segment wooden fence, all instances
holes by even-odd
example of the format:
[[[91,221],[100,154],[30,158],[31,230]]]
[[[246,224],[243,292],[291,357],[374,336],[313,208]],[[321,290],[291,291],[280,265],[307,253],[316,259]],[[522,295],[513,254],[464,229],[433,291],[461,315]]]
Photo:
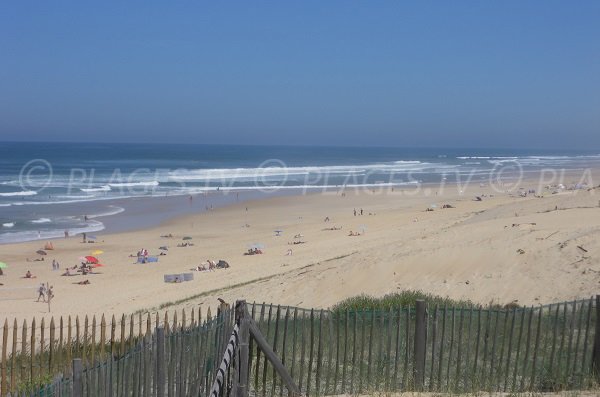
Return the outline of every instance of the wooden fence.
[[[423,390],[436,392],[581,390],[595,387],[600,353],[600,305],[596,299],[560,303],[541,307],[506,310],[474,308],[467,309],[418,306],[379,311],[343,311],[311,310],[262,304],[248,304],[251,318],[291,377],[284,380],[254,339],[250,339],[244,358],[240,360],[239,352],[226,374],[222,395],[230,396],[235,379],[246,367],[247,395],[258,397],[290,396],[289,383],[293,382],[303,395],[311,396]],[[143,332],[117,333],[121,323],[113,323],[108,329],[114,337],[83,346],[83,337],[77,343],[72,333],[61,345],[71,355],[52,361],[48,344],[27,357],[33,357],[35,372],[41,367],[38,362],[55,362],[56,366],[44,367],[46,387],[20,382],[16,379],[34,379],[29,362],[3,354],[2,379],[7,391],[21,390],[24,394],[74,396],[207,396],[234,324],[233,310],[222,310],[217,317],[200,322],[200,315],[191,321],[167,321],[144,317]],[[81,390],[82,394],[73,394],[74,389]]]
[[[308,310],[270,305],[253,305],[251,309],[253,317],[305,395],[330,395],[423,390],[436,392],[503,391],[507,392],[587,389],[597,384],[591,364],[594,357],[594,341],[600,336],[596,302],[591,299],[556,304],[542,307],[507,310],[442,308],[409,307],[383,311],[333,312],[322,310]],[[266,397],[285,394],[285,390],[257,350],[251,356],[252,387],[254,395]]]
[[[139,343],[153,334],[156,327],[163,326],[167,335],[177,331],[201,328],[213,323],[210,308],[206,312],[204,321],[201,307],[158,313],[141,313],[117,318],[113,316],[107,321],[105,316],[53,318],[48,322],[44,318],[37,322],[34,318],[29,324],[24,320],[21,324],[15,320],[10,324],[6,319],[1,329],[2,357],[0,372],[0,396],[5,396],[9,391],[22,390],[31,390],[40,385],[47,383],[59,372],[68,378],[72,373],[72,358],[81,358],[83,367],[90,367],[104,362],[110,357],[117,359],[140,348]]]

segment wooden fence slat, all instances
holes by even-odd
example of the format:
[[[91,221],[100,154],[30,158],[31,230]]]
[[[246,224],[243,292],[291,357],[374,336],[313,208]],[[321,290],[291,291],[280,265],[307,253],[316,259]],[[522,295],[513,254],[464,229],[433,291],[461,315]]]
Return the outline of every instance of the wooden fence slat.
[[[433,315],[431,327],[432,332],[431,335],[431,353],[430,372],[429,385],[428,389],[430,392],[435,390],[435,368],[436,346],[437,335],[438,315],[438,306],[436,305],[433,310]]]
[[[6,318],[3,327],[2,350],[2,356],[0,378],[0,395],[5,396],[8,392],[8,379],[7,374],[8,358],[8,321]]]
[[[364,355],[365,337],[366,333],[365,326],[366,323],[364,315],[366,310],[364,309],[360,313],[361,323],[361,336],[360,351],[358,364],[359,368],[359,382],[358,393],[362,395],[363,389],[363,369]]]
[[[517,342],[515,361],[513,372],[513,376],[511,392],[517,392],[517,376],[519,365],[519,359],[521,350],[522,342],[523,331],[525,322],[525,316],[526,310],[522,308],[521,313],[521,317],[519,330],[519,334]]]
[[[262,383],[262,397],[266,397],[266,383],[268,366],[267,363],[267,358],[265,354],[263,354],[263,360]],[[271,325],[272,314],[273,306],[271,303],[269,306],[267,322],[266,328],[266,340],[269,341]]]
[[[120,328],[120,343],[119,356],[123,356],[125,353],[126,330],[126,319],[124,314],[123,313],[120,322],[121,327]]]
[[[26,358],[26,354],[29,353],[27,347],[27,343],[28,339],[27,334],[27,324],[26,320],[23,320],[21,340],[21,350],[23,353],[21,356],[21,368],[20,377],[21,381],[27,381],[27,375]]]
[[[333,314],[329,313],[326,317],[327,317],[327,341],[326,345],[328,353],[327,358],[327,366],[326,375],[325,386],[323,394],[326,395],[329,393],[329,387],[331,379],[331,375],[333,362],[333,352],[334,348],[333,335],[333,323],[332,318]],[[339,345],[336,339],[335,346],[338,347]]]
[[[531,372],[529,390],[533,392],[535,389],[535,385],[537,365],[539,347],[541,330],[542,324],[542,313],[543,309],[540,307],[538,310],[538,315],[534,348],[533,355],[532,369]]]
[[[508,348],[506,356],[506,363],[504,375],[504,381],[503,392],[506,392],[508,387],[508,383],[511,357],[512,353],[512,344],[515,324],[516,314],[516,308],[511,311],[511,322],[509,335],[508,340]]]
[[[103,314],[101,318],[100,327],[100,342],[99,340],[100,345],[99,356],[101,360],[105,360],[106,344],[106,322],[104,314]]]
[[[332,394],[337,395],[337,388],[339,376],[339,369],[341,361],[340,355],[341,351],[340,346],[341,348],[340,335],[340,328],[341,328],[339,312],[336,312],[335,316],[336,320],[334,324],[335,328],[335,343],[336,347],[335,360],[334,376],[333,385],[333,389]],[[335,315],[333,313],[332,312],[331,316]],[[344,347],[345,349],[346,344],[345,342]],[[344,363],[341,365],[345,365],[345,361]],[[343,388],[341,392],[343,394]],[[342,316],[343,321],[345,321]]]
[[[17,349],[18,349],[17,341],[18,335],[18,326],[17,321],[15,318],[13,322],[12,343],[11,368],[10,385],[10,390],[15,391],[16,383],[17,363],[16,358],[18,353]],[[24,350],[21,355],[25,354]]]
[[[310,392],[311,390],[311,383],[314,353],[314,311],[315,310],[311,309],[310,316],[310,336],[309,357],[308,368],[307,372],[307,376],[306,395],[311,396]]]
[[[479,307],[477,311],[477,326],[475,346],[475,351],[474,356],[473,367],[472,372],[473,376],[478,373],[478,364],[479,354],[481,335],[481,317],[482,319],[481,307]],[[479,383],[478,379],[474,379],[478,382]]]
[[[376,378],[372,380],[373,389],[375,386],[378,382],[377,376],[380,375],[380,371],[384,370],[383,366],[385,365],[383,358],[383,347],[386,339],[385,334],[386,330],[384,326],[385,311],[383,309],[375,311],[379,314],[379,326],[376,331],[379,336],[376,338],[378,343],[377,357],[374,358],[375,371],[371,375]],[[372,337],[375,338],[375,336]],[[385,385],[384,388],[385,391]]]
[[[367,391],[371,390],[372,382],[372,365],[373,357],[372,352],[373,348],[374,330],[376,310],[371,310],[370,323],[369,332],[368,355],[367,369],[366,388]]]
[[[532,306],[529,310],[527,324],[527,329],[526,344],[524,360],[523,359],[522,373],[519,391],[522,392],[524,388],[526,375],[528,371],[529,365],[529,361],[531,338],[531,329],[534,310]]]
[[[561,303],[557,304],[555,314],[553,320],[554,325],[553,329],[552,344],[549,365],[549,375],[552,376],[554,375],[553,369],[555,358],[556,349],[556,345],[558,333],[559,319],[560,304]]]
[[[44,375],[45,373],[44,357],[45,353],[45,320],[43,316],[40,323],[40,348],[38,356],[39,358],[39,367],[38,372],[40,377]]]
[[[469,317],[467,325],[467,338],[468,342],[465,354],[465,364],[464,366],[465,370],[465,374],[471,371],[471,361],[472,339],[473,313],[474,313],[473,307],[469,307]],[[472,374],[466,377],[465,382],[465,390],[472,390],[476,389],[474,380]]]
[[[565,342],[567,331],[567,313],[569,304],[566,301],[563,305],[563,317],[562,322],[563,326],[562,328],[560,345],[558,355],[558,369],[557,373],[558,377],[558,381],[562,383],[563,362],[564,354]]]
[[[350,383],[350,394],[353,395],[354,393],[354,381],[355,377],[356,359],[357,338],[358,334],[357,331],[358,327],[357,323],[358,319],[358,311],[353,311],[353,327],[352,350],[351,370]]]
[[[488,364],[489,356],[489,346],[490,332],[491,316],[491,312],[489,309],[485,311],[485,321],[483,347],[483,358],[481,370],[480,380],[480,384],[484,389],[487,388],[487,373],[486,369]]]
[[[495,318],[493,330],[492,344],[490,356],[490,364],[488,376],[490,383],[496,382],[494,375],[497,370],[496,365],[496,352],[498,333],[500,318],[500,314],[499,310],[495,310]]]
[[[407,306],[405,318],[405,347],[404,364],[402,382],[402,389],[408,389],[409,387],[407,383],[408,381],[410,361],[410,334],[411,330],[410,326],[411,322],[410,320],[411,314],[411,307]]]
[[[315,380],[315,395],[318,396],[320,395],[320,386],[322,375],[321,370],[322,372],[323,348],[323,342],[322,344],[323,336],[323,310],[320,310],[319,321],[318,341],[317,350],[317,358]]]
[[[392,360],[391,359],[392,345],[393,323],[393,317],[394,313],[392,308],[390,308],[387,317],[387,331],[386,333],[387,337],[385,355],[386,353],[385,368],[385,381],[384,390],[388,392],[390,391],[391,369]],[[335,395],[335,389],[334,392]]]
[[[416,300],[415,313],[414,353],[413,368],[414,390],[422,393],[424,386],[424,382],[426,363],[427,330],[427,312],[425,300]]]
[[[586,361],[586,357],[588,349],[588,340],[589,332],[591,325],[591,315],[594,299],[593,297],[588,300],[588,308],[587,312],[585,332],[583,346],[583,356],[581,362],[581,367],[580,371],[582,375],[582,378],[586,376],[587,373],[591,372],[592,366],[590,363],[589,367]],[[580,383],[580,387],[587,387],[587,383],[583,383],[583,378]]]
[[[440,351],[438,367],[438,374],[437,379],[438,391],[441,391],[442,387],[442,374],[444,358],[444,348],[446,343],[445,339],[446,331],[446,326],[447,308],[448,307],[444,306],[443,311],[442,324],[442,328],[441,326],[442,331],[440,341]]]
[[[54,375],[55,357],[55,326],[54,319],[55,318],[51,317],[49,332],[49,344],[48,355],[49,353],[48,362],[48,372],[50,375]]]
[[[89,346],[88,343],[89,343],[88,339],[89,333],[88,335],[89,322],[88,315],[86,315],[84,319],[84,325],[83,336],[82,347],[83,345],[81,357],[84,367],[87,363],[86,359]]]
[[[494,370],[496,374],[495,378],[496,386],[495,392],[500,392],[502,381],[502,375],[504,372],[504,346],[506,346],[506,339],[508,339],[508,318],[510,314],[509,310],[504,310],[504,319],[502,329],[502,343],[500,346],[500,357],[498,357],[498,364]]]
[[[452,365],[452,355],[454,346],[455,334],[455,328],[456,318],[455,320],[456,309],[452,308],[451,322],[450,337],[450,343],[448,353],[448,362],[446,370],[446,377],[447,381],[446,384],[446,388],[451,392],[451,383],[450,370],[453,366]],[[479,334],[478,336],[478,342],[479,340]]]
[[[129,320],[129,326],[130,324],[127,346],[127,350],[131,350],[134,348],[135,344],[135,338],[134,333],[135,335],[135,330],[134,326],[135,326],[134,322],[135,322],[133,313],[132,315],[131,313]],[[131,362],[133,363],[133,359]]]
[[[574,351],[573,356],[573,368],[571,373],[577,374],[577,367],[578,361],[577,361],[582,330],[583,324],[583,318],[585,303],[585,299],[580,302],[578,323],[576,328],[577,330],[577,334]]]
[[[95,365],[96,361],[96,330],[97,324],[96,317],[95,314],[92,318],[91,340],[91,350],[90,354],[91,356],[90,361],[92,365]]]
[[[298,307],[294,308],[294,309],[292,325],[292,356],[291,363],[290,374],[294,379],[295,371],[294,373],[296,360],[297,342],[297,323]]]
[[[30,363],[30,379],[33,383],[36,378],[35,364],[36,350],[36,323],[34,317],[31,324],[30,347],[30,355],[29,359]]]
[[[577,311],[577,301],[575,300],[572,304],[571,313],[569,317],[569,328],[568,347],[566,353],[566,365],[564,371],[564,379],[568,379],[570,374],[571,352],[572,352],[573,342],[575,323],[575,319]]]
[[[285,311],[284,324],[282,342],[282,347],[281,360],[285,367],[286,363],[288,343],[287,339],[289,334],[287,333],[288,329],[290,309],[288,305]],[[280,383],[280,391],[279,395],[282,397],[283,395],[283,390],[284,388],[282,380]],[[293,374],[291,374],[292,378],[293,380]]]
[[[463,340],[464,311],[462,308],[460,312],[458,331],[457,352],[457,357],[455,379],[455,384],[452,388],[457,391],[464,391],[464,389],[461,385],[461,365],[463,350],[462,346]]]
[[[342,394],[346,393],[346,379],[348,360],[348,354],[349,334],[348,332],[349,328],[348,324],[349,320],[349,312],[347,308],[344,313],[344,338],[342,339],[344,342],[343,358],[342,360],[343,364],[342,365],[341,392]],[[338,337],[338,344],[340,339]]]
[[[278,339],[281,308],[278,304],[275,313],[275,325],[273,341],[272,348],[273,352],[277,354],[278,350]],[[277,383],[276,370],[274,366],[272,366],[272,379],[271,396],[273,397],[275,396],[276,388]]]
[[[256,348],[256,362],[254,370],[254,392],[258,394],[258,374],[260,373],[259,368],[260,370],[260,349],[257,345]],[[260,319],[257,323],[261,326],[265,315],[265,303],[264,301],[260,307]],[[252,318],[254,318],[254,307],[252,310]],[[250,338],[250,342],[252,342],[252,338]]]
[[[66,351],[66,360],[63,364],[63,366],[67,375],[72,375],[72,353],[73,349],[72,328],[72,320],[70,314],[67,319],[67,337],[65,345]]]

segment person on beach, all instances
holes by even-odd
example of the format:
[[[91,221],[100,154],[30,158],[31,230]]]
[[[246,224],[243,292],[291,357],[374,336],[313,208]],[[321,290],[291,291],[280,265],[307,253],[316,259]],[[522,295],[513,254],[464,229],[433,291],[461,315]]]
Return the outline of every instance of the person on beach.
[[[354,216],[357,216],[357,212],[355,208],[354,211]]]
[[[41,298],[44,303],[46,300],[46,286],[42,283],[41,283],[38,288],[38,297],[36,302],[39,302],[40,298]],[[29,274],[29,271],[28,272]]]

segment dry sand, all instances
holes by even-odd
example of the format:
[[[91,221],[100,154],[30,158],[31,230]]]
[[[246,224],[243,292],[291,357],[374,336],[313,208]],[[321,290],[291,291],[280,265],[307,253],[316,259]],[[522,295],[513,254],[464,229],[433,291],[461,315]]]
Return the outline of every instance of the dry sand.
[[[446,187],[442,195],[436,195],[436,188],[400,189],[373,192],[348,190],[344,198],[337,192],[273,198],[236,205],[168,222],[158,227],[141,231],[100,235],[100,242],[83,245],[81,237],[57,240],[44,262],[27,262],[25,258],[36,258],[35,251],[43,247],[42,241],[0,246],[0,259],[10,266],[0,278],[0,305],[3,316],[22,319],[45,315],[49,310],[47,304],[35,302],[37,284],[47,282],[54,286],[53,315],[78,314],[118,314],[156,308],[163,304],[201,294],[171,307],[216,306],[218,297],[231,301],[241,298],[303,307],[326,308],[348,297],[363,293],[379,296],[406,289],[417,289],[454,298],[467,298],[482,304],[492,302],[534,305],[588,297],[600,291],[600,207],[600,190],[567,191],[557,194],[546,192],[544,198],[520,197],[471,184],[461,195],[456,187]],[[65,267],[79,264],[78,258],[97,249],[103,250],[101,274],[70,277],[60,277]],[[186,272],[207,259],[225,259],[231,268],[209,272],[194,272],[195,279],[189,283],[165,284],[163,274]],[[169,251],[158,263],[134,264],[135,259],[128,257],[143,247],[157,255],[161,245],[169,245]],[[264,255],[243,256],[251,243],[263,243]],[[193,236],[194,247],[175,247],[185,235]],[[51,271],[51,259],[59,260],[61,271]],[[38,278],[32,280],[21,278],[28,269]],[[476,202],[473,197],[482,193],[495,195]],[[290,245],[297,233],[306,244]],[[349,230],[364,232],[361,236],[348,237]],[[353,208],[363,209],[363,215],[353,216]],[[432,204],[438,205],[432,213],[423,211]],[[174,239],[160,238],[165,233],[173,233]],[[90,285],[74,284],[88,278]],[[450,204],[456,208],[441,209],[442,204]],[[343,228],[337,231],[323,230],[334,226]],[[285,256],[290,247],[294,255]],[[273,232],[282,229],[281,237]]]

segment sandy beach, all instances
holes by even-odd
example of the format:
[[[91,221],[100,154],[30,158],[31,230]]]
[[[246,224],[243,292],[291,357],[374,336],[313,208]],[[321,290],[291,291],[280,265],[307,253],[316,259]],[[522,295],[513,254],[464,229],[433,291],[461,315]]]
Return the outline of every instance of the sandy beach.
[[[23,319],[48,315],[48,305],[37,301],[36,286],[45,281],[55,288],[51,315],[98,314],[118,314],[157,309],[166,305],[170,309],[200,305],[215,307],[219,297],[229,301],[241,299],[313,308],[327,308],[346,298],[363,293],[378,296],[406,289],[417,289],[454,298],[466,298],[482,304],[493,302],[504,304],[535,305],[589,297],[600,291],[600,263],[596,256],[600,246],[597,234],[600,230],[599,189],[566,190],[553,194],[551,190],[544,191],[543,197],[520,197],[517,192],[500,192],[472,183],[461,191],[455,186],[417,188],[331,192],[273,198],[237,204],[200,214],[176,218],[153,228],[132,232],[99,235],[97,243],[84,245],[81,236],[53,240],[54,249],[41,261],[26,261],[40,256],[34,253],[45,245],[43,241],[1,245],[2,261],[10,264],[0,279],[0,303],[4,317]],[[194,281],[165,284],[162,275],[187,272],[208,259],[228,261],[230,268],[213,271],[194,272]],[[104,251],[98,257],[104,266],[94,269],[100,274],[61,276],[65,268],[80,264],[78,258],[89,254],[95,250]],[[136,252],[145,247],[151,255],[159,255],[161,246],[168,246],[167,255],[159,257],[158,263],[134,264]],[[261,255],[243,255],[253,243],[265,246]],[[194,246],[177,247],[189,235]],[[51,270],[53,258],[60,263],[60,271]],[[35,275],[35,279],[22,278],[28,269]],[[536,188],[537,181],[522,185],[525,189]],[[90,285],[76,284],[89,279]],[[182,206],[189,199],[182,196]],[[160,237],[172,233],[172,238]],[[361,235],[349,236],[350,231]]]

